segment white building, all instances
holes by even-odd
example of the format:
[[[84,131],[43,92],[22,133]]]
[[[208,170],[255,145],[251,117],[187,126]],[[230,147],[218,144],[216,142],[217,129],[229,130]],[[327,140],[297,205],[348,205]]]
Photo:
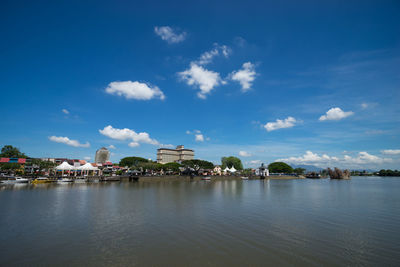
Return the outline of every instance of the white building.
[[[190,160],[194,159],[194,150],[189,149],[185,149],[183,145],[179,145],[175,149],[163,148],[159,148],[157,151],[157,162],[163,164],[173,162],[181,162],[185,160]]]
[[[109,161],[110,155],[110,153],[108,149],[104,147],[102,147],[96,151],[95,158],[95,163],[104,163],[108,161]]]

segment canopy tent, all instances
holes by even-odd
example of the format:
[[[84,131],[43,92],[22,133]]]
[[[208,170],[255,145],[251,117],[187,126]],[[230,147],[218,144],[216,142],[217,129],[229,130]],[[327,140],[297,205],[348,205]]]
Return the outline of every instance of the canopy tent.
[[[234,167],[233,165],[229,170],[229,171],[233,173],[237,171]]]
[[[225,172],[230,171],[230,170],[227,166],[223,171]]]
[[[56,167],[56,170],[60,170],[63,171],[67,170],[71,170],[75,169],[74,166],[73,166],[69,164],[65,161],[63,163]]]
[[[93,166],[92,164],[88,163],[84,164],[84,165],[79,167],[78,170],[87,171],[93,170],[94,171],[98,170],[98,168]]]

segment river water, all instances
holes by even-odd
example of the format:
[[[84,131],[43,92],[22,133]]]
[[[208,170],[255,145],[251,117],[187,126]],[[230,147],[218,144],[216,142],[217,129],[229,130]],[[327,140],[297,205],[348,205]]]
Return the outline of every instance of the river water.
[[[317,180],[268,180],[228,181],[100,183],[64,185],[28,185],[0,186],[0,265],[83,266],[308,266],[352,266],[356,265],[371,266],[400,266],[400,178],[354,177],[350,180],[342,181],[325,179]]]

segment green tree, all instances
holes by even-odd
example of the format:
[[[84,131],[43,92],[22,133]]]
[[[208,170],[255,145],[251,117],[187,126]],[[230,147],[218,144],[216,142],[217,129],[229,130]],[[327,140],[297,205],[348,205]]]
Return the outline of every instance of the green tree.
[[[162,169],[166,171],[170,170],[171,171],[176,172],[180,172],[179,167],[182,167],[182,165],[176,162],[169,162],[171,163],[167,163],[163,165],[162,164]]]
[[[221,160],[222,165],[222,169],[225,169],[226,167],[231,168],[232,166],[237,170],[242,170],[243,168],[243,166],[241,160],[239,158],[232,156],[228,157],[222,157]]]
[[[0,157],[13,158],[26,158],[28,157],[17,148],[10,145],[5,145],[1,150],[1,152]]]
[[[124,157],[126,158],[122,158],[119,163],[119,166],[126,167],[124,166],[132,167],[137,166],[141,163],[148,163],[149,161],[150,160],[140,157]]]
[[[13,171],[21,169],[21,165],[18,163],[0,163],[0,169],[6,171]]]
[[[293,168],[287,164],[283,162],[274,162],[268,165],[269,172],[270,171],[272,173],[293,173]]]
[[[214,168],[214,164],[211,162],[203,160],[195,159],[191,160],[188,160],[182,161],[182,165],[194,168],[195,166],[199,166],[199,168],[204,169],[212,169]]]
[[[296,168],[292,171],[298,175],[300,175],[305,174],[303,173],[307,170],[303,168]]]

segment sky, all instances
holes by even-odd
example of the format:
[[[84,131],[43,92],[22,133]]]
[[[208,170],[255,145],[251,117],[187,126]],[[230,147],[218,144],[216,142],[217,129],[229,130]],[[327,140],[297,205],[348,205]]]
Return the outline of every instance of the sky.
[[[14,145],[31,157],[64,157],[94,160],[95,151],[104,146],[110,149],[113,163],[127,156],[139,156],[155,160],[157,148],[181,145],[195,150],[195,157],[219,164],[222,156],[238,156],[247,168],[280,160],[291,164],[360,169],[400,168],[400,1],[167,1],[47,1],[2,1],[0,11],[0,54],[1,104],[0,145]]]

